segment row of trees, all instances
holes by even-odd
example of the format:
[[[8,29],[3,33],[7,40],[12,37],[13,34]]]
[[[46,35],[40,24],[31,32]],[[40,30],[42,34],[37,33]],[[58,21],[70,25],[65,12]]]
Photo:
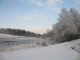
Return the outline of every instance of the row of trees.
[[[56,40],[54,41],[60,43],[61,42],[70,41],[75,39],[79,39],[80,37],[80,14],[76,9],[72,8],[68,9],[70,10],[64,8],[60,11],[62,12],[59,14],[58,22],[52,26],[52,30],[51,30],[47,32],[47,37],[51,37],[51,39]]]
[[[17,29],[13,29],[9,28],[5,29],[4,28],[0,28],[0,33],[9,34],[14,35],[23,36],[36,37],[40,37],[42,35],[38,34],[31,32],[23,30]]]

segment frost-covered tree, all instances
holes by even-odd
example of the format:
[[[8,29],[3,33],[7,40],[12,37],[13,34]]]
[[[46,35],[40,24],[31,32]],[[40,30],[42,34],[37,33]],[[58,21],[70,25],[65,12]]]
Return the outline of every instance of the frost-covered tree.
[[[54,34],[53,30],[47,30],[47,37],[51,37],[52,40],[53,38],[53,34]]]
[[[80,13],[78,13],[78,11],[72,8],[70,10],[71,17],[72,15],[72,20],[73,20],[77,28],[78,32],[78,38],[80,38]]]
[[[79,38],[80,32],[80,13],[78,13],[78,11],[73,8],[68,9],[70,10],[64,8],[60,11],[62,12],[59,14],[58,22],[54,25],[53,24],[53,29],[52,30],[54,33],[53,37],[56,42],[61,42],[68,41]]]

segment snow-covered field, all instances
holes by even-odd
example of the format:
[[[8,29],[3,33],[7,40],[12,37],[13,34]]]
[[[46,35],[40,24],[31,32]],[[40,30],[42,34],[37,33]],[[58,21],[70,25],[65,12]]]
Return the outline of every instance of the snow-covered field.
[[[0,41],[5,41],[9,40],[7,41],[11,40],[10,41],[23,40],[37,40],[41,38],[38,38],[33,37],[21,36],[17,36],[13,35],[5,34],[0,33]]]
[[[25,49],[15,50],[11,52],[1,52],[0,55],[0,60],[80,60],[80,52],[79,54],[80,48],[80,39],[76,40],[70,42],[67,42],[59,44],[52,45],[48,46],[39,47],[35,48]]]

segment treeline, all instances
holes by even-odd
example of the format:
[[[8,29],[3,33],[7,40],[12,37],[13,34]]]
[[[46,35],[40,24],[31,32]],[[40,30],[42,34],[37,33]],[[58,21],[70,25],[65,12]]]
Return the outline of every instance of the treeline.
[[[70,10],[64,8],[60,11],[62,12],[59,14],[58,22],[57,23],[53,25],[51,30],[48,30],[46,34],[43,34],[44,38],[45,36],[49,37],[56,42],[59,43],[67,41],[75,40],[76,39],[80,39],[80,14],[76,9],[72,8],[68,9]]]
[[[28,31],[17,29],[5,28],[7,29],[1,28],[0,29],[0,33],[7,34],[16,35],[20,36],[24,36],[35,37],[40,37],[42,35],[40,34],[39,34]]]

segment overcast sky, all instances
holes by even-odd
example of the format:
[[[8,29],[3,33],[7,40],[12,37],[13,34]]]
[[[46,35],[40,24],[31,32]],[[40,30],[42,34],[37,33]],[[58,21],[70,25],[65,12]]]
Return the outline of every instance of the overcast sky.
[[[11,28],[24,29],[28,31],[36,32],[37,33],[41,33],[41,34],[45,32],[46,32],[47,29],[51,29],[53,24],[54,24],[56,23],[59,16],[57,15],[59,14],[61,9],[63,8],[67,8],[68,9],[72,7],[73,8],[74,8],[80,12],[80,0],[0,0],[0,28]]]

